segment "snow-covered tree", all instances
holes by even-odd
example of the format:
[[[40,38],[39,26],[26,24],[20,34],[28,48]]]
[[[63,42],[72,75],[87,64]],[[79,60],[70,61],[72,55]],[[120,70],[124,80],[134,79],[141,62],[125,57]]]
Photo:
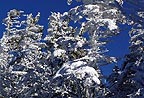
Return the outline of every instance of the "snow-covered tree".
[[[53,53],[53,59],[52,57],[53,62],[52,64],[55,69],[54,70],[54,74],[55,74],[52,83],[52,88],[54,92],[55,93],[50,96],[55,97],[61,96],[65,97],[69,97],[84,98],[86,97],[89,98],[100,97],[104,97],[108,92],[107,88],[103,87],[103,84],[101,80],[102,75],[99,66],[111,63],[116,61],[117,60],[113,57],[109,57],[103,54],[108,51],[103,47],[107,44],[107,42],[108,38],[118,34],[119,32],[118,24],[124,22],[123,19],[125,18],[121,13],[116,7],[109,5],[115,2],[111,1],[98,1],[100,0],[90,1],[86,0],[88,1],[83,1],[83,5],[78,6],[69,10],[69,11],[62,14],[58,13],[52,13],[52,14],[49,18],[50,22],[48,31],[49,33],[47,37],[45,39],[48,43],[52,45],[51,50],[52,55]],[[74,27],[70,26],[71,24],[72,23],[73,23],[80,26]],[[86,33],[89,36],[85,37]],[[72,2],[73,1],[68,1],[68,3]],[[58,62],[54,61],[58,59]],[[53,81],[56,81],[56,83],[54,82]]]
[[[33,14],[23,14],[25,12],[14,9],[9,11],[6,17],[3,21],[6,28],[3,36],[0,41],[0,97],[2,96],[8,98],[140,98],[144,97],[144,82],[143,84],[144,77],[143,73],[144,69],[143,64],[144,66],[144,48],[143,44],[144,40],[144,12],[142,4],[142,0],[140,0],[136,3],[130,0],[76,0],[77,2],[81,2],[80,5],[70,9],[69,11],[62,13],[57,12],[53,12],[49,18],[48,25],[48,33],[44,39],[42,39],[43,31],[43,26],[39,25],[38,23],[40,16],[39,12],[34,18]],[[130,53],[125,56],[125,62],[121,68],[116,64],[111,75],[107,77],[108,82],[104,85],[103,79],[105,77],[101,71],[100,66],[107,65],[113,63],[117,63],[117,58],[106,55],[107,50],[106,46],[110,37],[114,37],[120,33],[121,26],[119,25],[127,23],[131,29],[129,33],[131,40]],[[72,4],[74,0],[67,0],[68,5]],[[129,9],[124,5],[129,5]]]
[[[123,3],[130,7],[128,8],[124,5],[120,7],[120,8],[126,17],[128,25],[130,25],[131,29],[129,32],[130,38],[130,44],[131,44],[129,48],[130,52],[130,53],[125,56],[125,61],[122,66],[122,72],[117,78],[117,83],[113,83],[111,84],[115,85],[113,91],[112,89],[113,95],[110,97],[117,98],[143,98],[144,96],[144,85],[143,81],[144,77],[143,71],[144,61],[144,40],[144,10],[142,4],[143,6],[144,2],[141,0],[139,0],[136,2],[129,0],[124,0],[124,2]]]
[[[37,24],[38,21],[40,16],[40,12],[34,18],[32,14],[23,14],[23,11],[19,11],[14,9],[9,11],[8,13],[8,17],[4,19],[4,25],[6,25],[6,31],[3,36],[1,40],[1,54],[0,59],[1,57],[0,70],[0,81],[0,85],[1,83],[0,90],[1,88],[0,93],[4,96],[10,98],[17,98],[15,97],[22,98],[30,98],[33,96],[45,97],[43,93],[47,92],[47,87],[44,85],[48,83],[49,70],[47,66],[48,65],[46,60],[48,59],[49,55],[48,53],[42,51],[42,49],[46,46],[45,44],[40,42],[42,36],[43,26]],[[23,20],[19,17],[22,17],[26,20]]]

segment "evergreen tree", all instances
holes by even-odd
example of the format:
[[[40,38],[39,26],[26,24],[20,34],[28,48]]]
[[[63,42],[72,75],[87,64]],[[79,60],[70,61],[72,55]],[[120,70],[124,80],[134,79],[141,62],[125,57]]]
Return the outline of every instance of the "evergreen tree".
[[[7,17],[5,18],[3,23],[6,27],[4,34],[0,41],[0,97],[13,98],[143,98],[144,96],[144,82],[143,84],[144,77],[143,73],[144,69],[143,64],[144,66],[144,45],[143,47],[144,39],[144,12],[142,4],[142,0],[140,0],[136,3],[130,0],[76,0],[77,2],[81,2],[81,5],[75,7],[66,12],[62,13],[57,12],[53,12],[49,18],[48,27],[48,33],[44,39],[42,39],[43,31],[43,26],[39,25],[38,23],[40,16],[39,12],[35,17],[31,14],[23,14],[25,12],[14,9],[7,13]],[[129,33],[131,39],[130,42],[131,44],[129,48],[131,52],[125,56],[125,61],[120,69],[117,65],[113,68],[113,72],[107,78],[108,82],[106,84],[103,82],[104,76],[101,71],[100,66],[111,64],[117,62],[116,58],[106,55],[107,50],[106,47],[110,37],[113,37],[119,34],[121,29],[120,25],[127,23],[131,29]],[[74,0],[67,0],[68,5],[72,4]],[[130,6],[129,10],[125,4]]]
[[[127,22],[131,27],[131,31],[130,29],[129,33],[131,39],[130,40],[130,44],[131,44],[129,48],[130,52],[130,53],[125,56],[125,61],[122,66],[122,72],[118,77],[118,81],[114,84],[116,85],[112,91],[114,95],[113,94],[113,98],[142,98],[144,97],[143,92],[144,94],[143,86],[144,88],[143,81],[143,69],[144,61],[143,63],[144,55],[143,57],[144,51],[143,53],[144,49],[143,43],[144,41],[144,32],[143,28],[144,20],[144,12],[142,4],[144,3],[140,0],[137,3],[130,0],[124,0],[123,4],[124,3],[130,6],[129,8],[124,7],[126,6],[121,6],[121,8],[120,8],[126,17],[127,21]]]
[[[44,46],[45,48],[44,44],[40,42],[42,35],[43,26],[37,24],[38,21],[40,16],[39,12],[36,17],[33,17],[31,13],[27,15],[20,11],[14,9],[9,11],[8,13],[8,17],[4,19],[4,23],[6,26],[6,31],[3,36],[1,40],[1,61],[0,72],[1,70],[0,76],[1,84],[0,88],[1,88],[0,92],[3,96],[8,97],[17,98],[29,98],[33,96],[45,97],[43,95],[45,92],[46,87],[43,85],[48,83],[48,78],[49,69],[47,68],[46,59],[48,57],[47,53],[41,51]],[[25,20],[21,21],[23,20],[19,17],[23,17]]]
[[[54,56],[54,58],[59,59],[59,64],[55,64],[54,60],[55,69],[59,71],[53,72],[57,75],[54,76],[54,81],[56,81],[56,83],[52,84],[54,94],[50,95],[53,97],[64,96],[62,97],[83,98],[88,97],[86,98],[102,97],[106,96],[109,90],[105,87],[104,87],[102,81],[101,83],[102,75],[99,66],[111,63],[116,61],[117,60],[113,57],[109,57],[103,54],[108,50],[104,50],[104,46],[107,42],[108,38],[118,34],[119,30],[117,25],[121,22],[123,22],[124,17],[116,7],[109,5],[115,2],[109,1],[101,1],[95,0],[94,2],[92,1],[83,1],[84,4],[71,9],[71,10],[62,14],[58,13],[52,13],[52,14],[49,19],[50,19],[49,27],[48,32],[49,30],[49,34],[45,39],[52,44],[55,46],[51,48],[52,53]],[[75,28],[71,26],[68,26],[74,21],[75,24],[80,25]],[[88,38],[84,37],[86,33],[90,37]],[[64,63],[60,63],[60,61],[63,61],[64,59]],[[69,2],[67,3],[71,2],[73,1],[67,1]]]

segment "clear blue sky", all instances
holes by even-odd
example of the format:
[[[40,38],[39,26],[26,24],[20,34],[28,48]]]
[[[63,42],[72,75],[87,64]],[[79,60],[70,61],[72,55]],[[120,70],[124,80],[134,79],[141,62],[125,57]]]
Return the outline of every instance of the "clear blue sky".
[[[8,11],[12,9],[16,9],[25,11],[25,13],[33,13],[35,15],[38,13],[36,12],[41,12],[41,16],[40,21],[39,23],[44,25],[46,29],[47,27],[47,23],[48,23],[47,19],[48,17],[51,13],[52,12],[58,12],[56,11],[63,12],[69,10],[71,6],[68,6],[66,0],[0,0],[0,22],[2,22],[2,21],[6,16]],[[5,26],[1,25],[0,26],[1,33],[0,36],[2,36],[2,31],[4,31],[4,27]],[[75,3],[73,6],[76,5]]]
[[[38,13],[36,12],[41,12],[41,16],[40,21],[39,23],[45,26],[44,34],[45,33],[47,32],[46,28],[47,29],[48,20],[47,19],[51,12],[64,12],[69,10],[70,8],[75,6],[79,4],[75,2],[70,6],[68,6],[66,2],[68,0],[1,0],[0,3],[0,23],[2,23],[2,21],[6,16],[8,11],[12,9],[16,9],[25,11],[25,13],[33,13],[35,15]],[[125,53],[128,53],[128,48],[129,42],[128,44],[129,39],[128,34],[127,32],[121,32],[120,35],[117,36],[112,39],[111,43],[109,43],[108,48],[110,50],[108,54],[110,54],[112,56],[120,57],[124,56]],[[102,69],[105,71],[105,74],[109,73],[113,65],[109,65],[111,66],[106,66]],[[0,36],[1,38],[3,31],[4,33],[4,25],[0,24]]]

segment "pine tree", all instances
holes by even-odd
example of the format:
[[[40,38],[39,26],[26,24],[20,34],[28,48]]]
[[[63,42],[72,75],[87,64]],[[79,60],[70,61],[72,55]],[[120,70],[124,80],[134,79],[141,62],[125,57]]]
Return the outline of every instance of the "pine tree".
[[[38,21],[40,16],[39,12],[35,18],[32,14],[23,14],[23,11],[19,11],[14,9],[9,11],[8,13],[8,17],[4,19],[4,23],[6,26],[6,31],[3,36],[1,40],[1,49],[2,47],[1,57],[0,57],[2,62],[1,63],[0,69],[1,73],[0,74],[1,84],[0,88],[1,88],[0,92],[3,96],[8,97],[17,98],[15,97],[25,98],[29,98],[33,96],[46,97],[43,93],[47,92],[48,94],[47,87],[43,84],[47,84],[49,82],[47,77],[48,77],[49,70],[47,66],[47,63],[46,58],[48,58],[48,54],[44,52],[40,51],[45,47],[45,44],[40,42],[42,36],[43,26],[37,24]],[[19,17],[22,17],[26,20],[23,20]]]
[[[84,4],[71,9],[71,10],[62,14],[58,13],[52,13],[52,14],[49,19],[50,19],[49,27],[48,32],[49,30],[49,34],[45,39],[55,47],[51,47],[51,51],[54,56],[54,58],[59,59],[59,61],[65,61],[62,63],[55,64],[55,61],[54,61],[55,69],[59,71],[53,72],[57,75],[54,76],[54,81],[56,81],[55,85],[51,86],[53,87],[54,94],[50,96],[55,97],[61,96],[66,97],[86,98],[85,97],[89,98],[98,97],[104,97],[107,93],[108,92],[107,88],[103,87],[103,85],[101,81],[101,77],[102,75],[100,71],[99,66],[111,63],[116,61],[117,60],[113,57],[109,57],[104,55],[104,54],[107,50],[104,49],[104,45],[108,42],[106,40],[110,37],[111,37],[118,34],[119,32],[117,24],[121,22],[123,22],[124,16],[120,14],[120,11],[116,8],[114,6],[110,6],[110,4],[115,2],[109,1],[101,1],[95,0],[94,2],[92,1],[83,1]],[[73,20],[75,24],[80,25],[75,28],[71,26],[69,26],[72,21],[73,23]],[[89,38],[85,38],[85,34],[89,34]],[[68,3],[72,2],[73,1],[68,1]]]
[[[136,3],[130,0],[75,0],[82,3],[82,5],[77,6],[64,13],[53,12],[49,18],[48,29],[47,28],[48,34],[44,39],[42,39],[43,31],[43,26],[39,25],[38,23],[40,16],[39,12],[35,17],[31,14],[23,14],[25,12],[14,9],[9,11],[3,23],[6,27],[4,34],[0,41],[0,97],[13,98],[140,98],[144,97],[144,85],[143,81],[144,77],[143,73],[144,69],[143,64],[144,66],[144,49],[143,45],[144,39],[144,12],[141,0],[137,2],[138,7],[137,8]],[[114,37],[120,33],[120,25],[126,23],[131,27],[129,34],[131,39],[130,42],[131,44],[129,48],[131,52],[125,56],[125,61],[121,68],[114,66],[112,74],[106,79],[108,80],[107,85],[103,83],[104,76],[100,68],[101,66],[106,65],[113,63],[117,63],[116,58],[106,55],[107,50],[106,47],[110,37]],[[126,8],[124,4],[129,4],[133,10],[131,11]],[[68,5],[72,4],[74,0],[67,0]]]
[[[143,69],[144,61],[143,63],[144,55],[143,57],[144,52],[143,52],[144,32],[143,26],[144,22],[144,17],[143,12],[144,14],[143,5],[142,7],[143,2],[139,0],[137,3],[129,0],[125,0],[124,4],[128,4],[130,5],[129,9],[125,8],[125,6],[121,6],[121,8],[120,8],[126,17],[128,25],[132,26],[131,27],[131,29],[129,32],[130,38],[130,44],[131,44],[129,48],[130,52],[130,53],[125,56],[125,61],[122,66],[122,73],[119,75],[117,83],[114,85],[116,85],[114,90],[111,91],[114,92],[113,98],[142,98],[144,97],[143,92],[144,94],[143,86],[144,88],[143,81]]]

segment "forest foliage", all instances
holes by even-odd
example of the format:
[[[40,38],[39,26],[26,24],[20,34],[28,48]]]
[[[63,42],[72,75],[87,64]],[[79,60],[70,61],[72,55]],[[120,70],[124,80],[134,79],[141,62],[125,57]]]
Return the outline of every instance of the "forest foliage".
[[[5,98],[143,98],[144,96],[144,6],[143,8],[144,0],[131,1],[133,0],[76,0],[77,2],[81,2],[81,5],[75,7],[66,12],[62,13],[56,12],[52,12],[48,19],[48,27],[47,31],[48,33],[43,39],[44,26],[39,24],[40,14],[39,11],[35,17],[32,13],[26,15],[24,12],[17,9],[12,9],[7,13],[7,17],[2,21],[5,26],[5,30],[1,39],[0,40],[0,97]],[[106,54],[108,50],[106,46],[109,42],[109,38],[113,38],[122,32],[126,31],[122,30],[122,26],[129,26],[130,30],[126,30],[129,35],[130,39],[129,53],[125,55],[123,64],[119,66],[115,66],[112,70],[113,72],[106,78],[101,70],[100,66],[108,66],[109,64],[113,64],[117,65],[118,57],[112,57]],[[74,0],[67,0],[68,5],[73,4]],[[105,80],[106,82],[102,81]]]

